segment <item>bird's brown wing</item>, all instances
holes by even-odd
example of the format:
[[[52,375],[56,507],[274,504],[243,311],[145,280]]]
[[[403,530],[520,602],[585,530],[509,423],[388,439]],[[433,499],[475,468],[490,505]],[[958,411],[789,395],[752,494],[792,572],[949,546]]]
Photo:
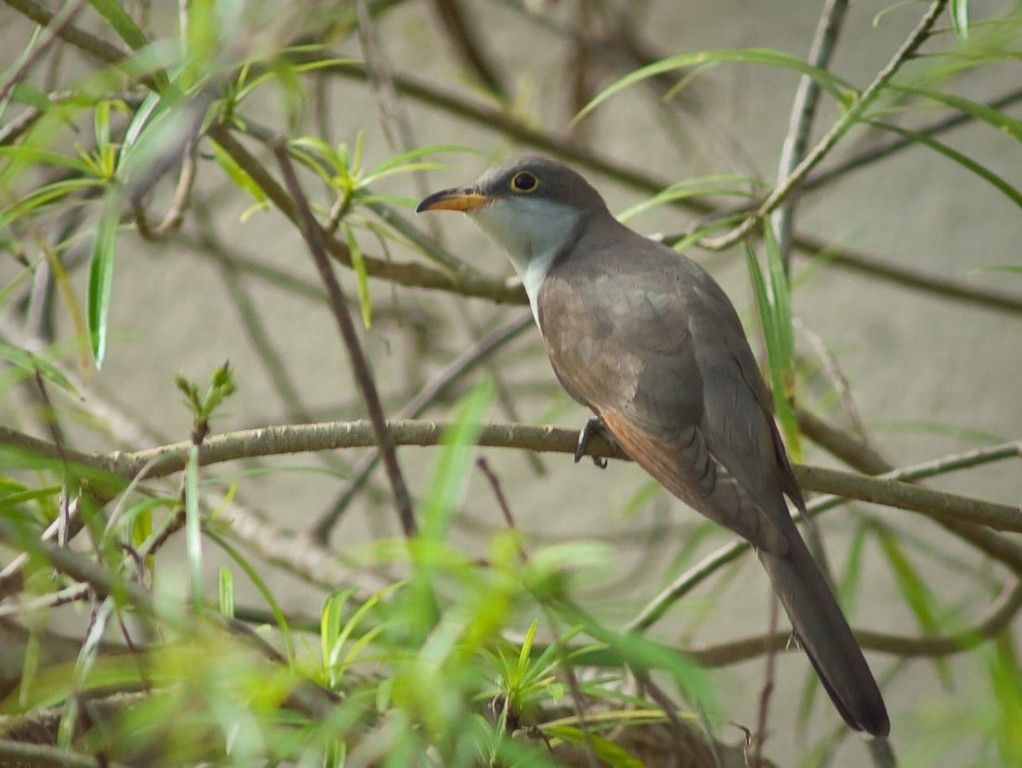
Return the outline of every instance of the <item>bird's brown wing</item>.
[[[761,549],[783,556],[788,545],[775,516],[785,514],[769,415],[764,406],[765,389],[732,306],[710,277],[694,264],[624,229],[617,246],[624,250],[613,278],[593,255],[559,262],[547,275],[540,298],[540,322],[556,374],[568,392],[596,412],[623,449],[666,488],[704,515],[731,529]]]

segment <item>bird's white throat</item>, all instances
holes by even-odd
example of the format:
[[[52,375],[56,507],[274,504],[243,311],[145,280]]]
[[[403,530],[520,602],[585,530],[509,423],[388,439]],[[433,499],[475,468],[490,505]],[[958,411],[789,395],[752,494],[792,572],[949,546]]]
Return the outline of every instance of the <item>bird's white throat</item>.
[[[580,212],[576,208],[546,199],[526,197],[522,198],[499,199],[488,205],[470,212],[470,216],[483,231],[506,252],[528,295],[533,315],[538,325],[537,304],[540,288],[555,258],[577,227]]]

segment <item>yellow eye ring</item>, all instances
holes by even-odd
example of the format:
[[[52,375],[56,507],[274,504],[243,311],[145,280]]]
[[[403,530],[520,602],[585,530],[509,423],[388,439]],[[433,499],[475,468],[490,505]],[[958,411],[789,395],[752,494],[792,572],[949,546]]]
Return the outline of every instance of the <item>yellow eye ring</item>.
[[[513,192],[523,194],[532,194],[539,186],[539,180],[534,174],[528,171],[522,171],[515,174],[510,181],[510,186]]]

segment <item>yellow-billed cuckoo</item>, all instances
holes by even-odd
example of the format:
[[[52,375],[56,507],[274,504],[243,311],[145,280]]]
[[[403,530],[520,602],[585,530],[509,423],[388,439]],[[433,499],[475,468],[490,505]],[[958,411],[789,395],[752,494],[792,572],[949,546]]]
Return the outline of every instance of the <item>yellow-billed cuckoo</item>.
[[[450,210],[466,212],[505,251],[522,280],[556,376],[571,396],[594,411],[599,423],[629,456],[683,502],[752,542],[792,623],[794,632],[838,710],[851,727],[878,736],[889,734],[889,718],[878,686],[827,583],[794,526],[784,496],[804,512],[805,504],[771,413],[771,400],[735,309],[717,282],[694,262],[618,223],[599,194],[580,174],[553,160],[530,156],[495,166],[470,186],[439,191],[422,200],[416,211]]]

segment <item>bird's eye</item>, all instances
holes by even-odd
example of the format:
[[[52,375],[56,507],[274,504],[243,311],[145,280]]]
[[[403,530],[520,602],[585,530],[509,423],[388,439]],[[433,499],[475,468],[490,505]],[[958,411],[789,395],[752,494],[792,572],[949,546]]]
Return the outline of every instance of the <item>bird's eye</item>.
[[[539,181],[535,175],[527,171],[523,171],[514,175],[511,180],[511,187],[513,191],[523,193],[531,193],[538,187]]]

